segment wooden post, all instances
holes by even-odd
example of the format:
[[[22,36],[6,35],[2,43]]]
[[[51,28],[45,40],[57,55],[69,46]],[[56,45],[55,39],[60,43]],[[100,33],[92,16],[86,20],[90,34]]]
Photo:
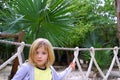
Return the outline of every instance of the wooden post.
[[[25,35],[24,31],[22,31],[14,35],[8,34],[10,35],[6,34],[3,34],[2,37],[6,38],[10,38],[10,37],[14,38],[14,41],[17,42],[22,42],[23,41],[24,33]],[[11,80],[15,74],[17,70],[19,64],[18,59],[18,57],[14,59],[12,67],[11,73],[8,79],[9,80]],[[17,45],[16,48],[17,50]],[[5,36],[6,35],[8,36]],[[15,50],[15,52],[16,52],[16,51]]]
[[[117,31],[118,29],[117,34],[117,35],[119,43],[120,46],[120,0],[115,0],[116,9],[117,15]]]

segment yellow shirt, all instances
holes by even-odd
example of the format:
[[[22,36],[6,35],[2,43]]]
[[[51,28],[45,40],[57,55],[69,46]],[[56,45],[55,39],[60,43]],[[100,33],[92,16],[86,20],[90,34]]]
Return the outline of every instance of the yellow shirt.
[[[34,80],[52,80],[52,76],[51,69],[49,68],[47,68],[44,70],[34,67],[34,71],[35,69],[34,74]]]

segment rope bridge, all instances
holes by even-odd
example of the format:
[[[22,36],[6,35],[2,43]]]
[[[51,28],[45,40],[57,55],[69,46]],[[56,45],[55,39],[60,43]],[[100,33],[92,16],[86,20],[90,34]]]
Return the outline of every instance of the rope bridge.
[[[117,54],[118,56],[118,52],[120,48],[116,47],[112,48],[93,48],[95,47],[87,48],[77,48],[79,47],[73,48],[64,48],[54,47],[54,49],[59,50],[67,50],[74,51],[74,57],[73,62],[77,62],[76,63],[79,70],[80,75],[82,79],[83,80],[89,80],[89,76],[92,68],[93,66],[93,62],[99,72],[101,76],[103,79],[103,80],[107,80],[110,75],[111,72],[115,63],[116,62],[119,69],[119,73],[120,71],[120,64]],[[99,65],[98,65],[96,60],[95,57],[95,51],[96,51],[99,50],[112,50],[114,55],[111,63],[109,68],[108,69],[106,74],[104,74],[102,70]],[[25,42],[20,43],[8,41],[2,40],[0,40],[0,43],[5,43],[14,45],[18,45],[19,47],[18,46],[17,50],[16,54],[15,54],[1,65],[0,66],[0,70],[4,68],[6,65],[7,67],[7,64],[11,62],[12,62],[17,56],[20,64],[20,67],[23,63],[21,54],[25,46],[29,47],[32,45],[28,44],[23,43]],[[86,72],[85,74],[81,66],[78,58],[79,52],[80,51],[86,51],[87,49],[90,53],[91,58],[90,61],[88,68]],[[69,76],[69,73],[68,74]]]

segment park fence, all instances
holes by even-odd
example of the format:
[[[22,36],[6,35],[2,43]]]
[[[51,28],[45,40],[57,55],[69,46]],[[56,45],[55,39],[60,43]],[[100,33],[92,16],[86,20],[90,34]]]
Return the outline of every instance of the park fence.
[[[92,47],[88,48],[77,48],[79,47],[71,48],[66,48],[54,47],[55,50],[67,50],[74,51],[74,57],[73,62],[76,62],[77,68],[78,66],[79,73],[81,77],[81,79],[79,80],[89,80],[89,76],[92,70],[93,65],[94,63],[94,65],[99,72],[101,76],[102,80],[108,80],[108,76],[109,77],[111,72],[112,72],[113,67],[115,64],[116,62],[118,67],[118,72],[120,72],[120,64],[119,59],[117,55],[118,55],[118,52],[120,48],[116,46],[117,47],[111,48],[96,48]],[[112,59],[112,61],[109,68],[108,68],[106,73],[104,73],[98,64],[95,58],[95,52],[98,50],[112,50],[114,55]],[[26,44],[23,42],[20,43],[8,41],[2,40],[0,40],[0,43],[5,43],[14,45],[18,45],[19,47],[17,48],[17,52],[11,57],[1,65],[0,66],[0,70],[3,69],[6,65],[7,67],[7,64],[11,62],[12,62],[17,56],[19,61],[20,67],[23,63],[21,53],[22,53],[25,46],[29,47],[31,46],[30,44]],[[88,68],[86,72],[84,72],[79,61],[78,56],[80,54],[79,52],[81,51],[89,51],[91,57],[90,62],[88,66]],[[71,71],[67,74],[68,76]]]

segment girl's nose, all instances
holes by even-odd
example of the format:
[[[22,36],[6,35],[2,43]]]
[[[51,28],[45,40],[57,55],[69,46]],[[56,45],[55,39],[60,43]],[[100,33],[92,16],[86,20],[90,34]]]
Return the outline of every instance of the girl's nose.
[[[41,54],[39,52],[38,57],[41,57]]]

